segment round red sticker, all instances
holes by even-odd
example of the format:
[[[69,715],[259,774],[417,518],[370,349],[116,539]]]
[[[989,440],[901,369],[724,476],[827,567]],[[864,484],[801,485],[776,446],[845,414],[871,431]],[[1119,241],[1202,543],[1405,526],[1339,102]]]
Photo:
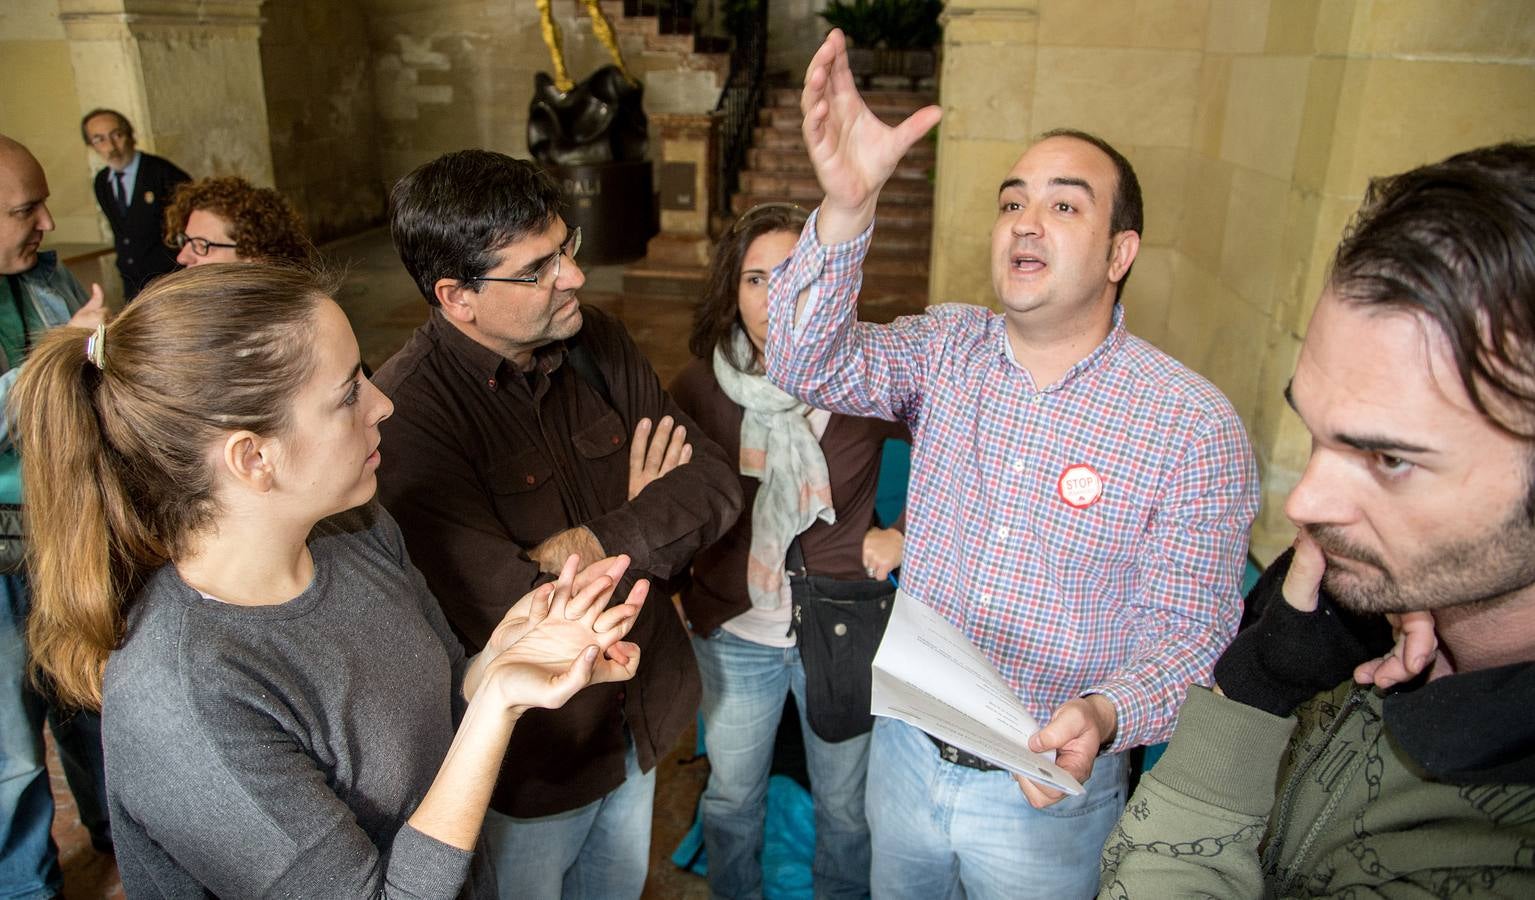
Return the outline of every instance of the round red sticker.
[[[1058,478],[1058,493],[1067,504],[1078,509],[1088,508],[1101,498],[1103,490],[1103,481],[1097,472],[1090,466],[1083,464],[1069,466]]]

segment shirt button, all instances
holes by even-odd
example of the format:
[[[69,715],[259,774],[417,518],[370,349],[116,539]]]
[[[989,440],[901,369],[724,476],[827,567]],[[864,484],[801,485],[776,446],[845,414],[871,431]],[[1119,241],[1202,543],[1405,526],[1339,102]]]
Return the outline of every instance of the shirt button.
[[[488,379],[487,380],[487,386],[492,389],[495,389],[497,386],[497,380],[493,377]]]
[[[989,596],[984,594],[979,597],[979,606],[984,607],[989,604],[990,600]]]
[[[617,702],[621,704],[625,701],[626,697],[626,692],[622,690],[617,692],[616,697]]]
[[[1035,404],[1043,403],[1045,397],[1044,393],[1040,392],[1035,394],[1031,398],[1031,402]]]
[[[838,623],[834,625],[833,631],[836,636],[841,637],[846,635],[848,629],[844,623]]]
[[[536,483],[536,479],[534,475],[530,474],[525,476],[525,484],[532,485]]]
[[[611,435],[611,441],[612,445],[617,446],[621,444],[623,439],[620,435]]]
[[[996,534],[998,540],[1006,541],[1010,534],[1010,529],[1004,526],[997,529]]]
[[[1011,467],[1014,473],[1020,474],[1024,472],[1025,464],[1023,460],[1016,460],[1012,463]]]

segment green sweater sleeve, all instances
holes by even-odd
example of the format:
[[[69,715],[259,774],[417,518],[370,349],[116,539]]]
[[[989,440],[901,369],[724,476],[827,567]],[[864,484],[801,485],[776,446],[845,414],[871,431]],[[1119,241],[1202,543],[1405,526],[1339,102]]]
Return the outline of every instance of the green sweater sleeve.
[[[1280,718],[1192,686],[1188,689],[1168,751],[1143,780],[1107,842],[1102,857],[1100,898],[1157,898],[1175,896],[1262,896],[1263,886],[1258,850],[1275,797],[1275,786],[1280,760],[1295,727],[1295,718]]]

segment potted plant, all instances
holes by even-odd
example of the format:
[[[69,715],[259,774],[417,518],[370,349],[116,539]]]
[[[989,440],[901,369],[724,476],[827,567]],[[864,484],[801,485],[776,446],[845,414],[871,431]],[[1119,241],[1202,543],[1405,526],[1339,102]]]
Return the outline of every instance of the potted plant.
[[[916,80],[933,74],[936,70],[935,47],[941,39],[940,15],[942,11],[942,0],[832,0],[820,14],[832,28],[840,28],[849,41],[849,65],[854,75],[866,83],[871,76],[886,75],[904,76]]]

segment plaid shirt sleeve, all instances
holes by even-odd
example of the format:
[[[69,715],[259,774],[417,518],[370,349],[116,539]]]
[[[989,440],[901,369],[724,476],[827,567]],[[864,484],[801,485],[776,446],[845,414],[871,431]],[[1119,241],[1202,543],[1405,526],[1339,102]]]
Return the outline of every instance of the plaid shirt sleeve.
[[[1133,604],[1135,619],[1140,625],[1132,658],[1112,675],[1083,692],[1105,694],[1116,706],[1118,727],[1110,752],[1166,740],[1175,724],[1178,707],[1189,684],[1210,685],[1215,660],[1233,638],[1241,615],[1240,587],[1248,544],[1248,530],[1257,510],[1258,480],[1250,446],[1235,412],[1226,407],[1226,415],[1210,417],[1189,446],[1147,530],[1141,551],[1141,568],[1145,575],[1143,594]]]
[[[816,233],[818,210],[811,215],[789,259],[774,270],[770,278],[768,330],[765,353],[768,378],[782,389],[814,407],[850,415],[914,422],[920,405],[928,362],[936,356],[934,342],[942,338],[938,323],[930,316],[907,316],[888,326],[856,321],[857,299],[862,280],[861,267],[872,239],[873,225],[851,241],[831,246],[821,245]],[[796,321],[796,307],[800,293],[807,294]]]

